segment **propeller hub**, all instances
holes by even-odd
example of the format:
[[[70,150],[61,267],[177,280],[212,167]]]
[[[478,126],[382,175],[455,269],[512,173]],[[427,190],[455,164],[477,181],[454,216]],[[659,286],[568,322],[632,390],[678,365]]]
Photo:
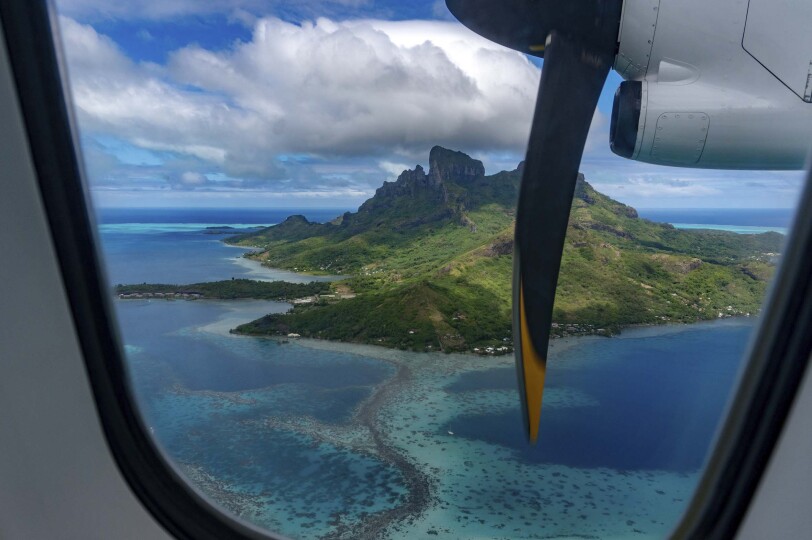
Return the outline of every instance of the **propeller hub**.
[[[623,0],[446,0],[446,4],[453,15],[468,28],[492,41],[533,56],[543,57],[547,39],[553,31],[582,43],[588,50],[615,55]]]

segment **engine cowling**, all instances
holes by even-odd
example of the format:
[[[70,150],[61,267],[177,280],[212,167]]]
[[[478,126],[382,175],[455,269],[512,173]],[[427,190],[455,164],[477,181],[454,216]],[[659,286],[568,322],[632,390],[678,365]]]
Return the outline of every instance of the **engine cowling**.
[[[797,169],[803,167],[812,137],[812,107],[800,100],[788,100],[778,104],[768,99],[744,92],[733,91],[695,82],[691,84],[665,84],[642,81],[624,81],[615,94],[610,130],[610,147],[614,153],[630,159],[657,164],[687,167],[731,169]]]

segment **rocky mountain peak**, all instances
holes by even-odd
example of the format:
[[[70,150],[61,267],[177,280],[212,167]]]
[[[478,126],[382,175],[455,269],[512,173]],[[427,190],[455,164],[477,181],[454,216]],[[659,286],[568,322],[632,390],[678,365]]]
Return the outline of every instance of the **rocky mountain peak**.
[[[447,181],[451,181],[462,185],[469,184],[485,175],[485,170],[481,161],[474,159],[462,152],[450,150],[439,146],[436,146],[431,149],[429,159],[429,176],[433,184],[441,184]]]
[[[384,182],[382,186],[376,191],[375,198],[387,198],[407,196],[408,197],[415,197],[430,192],[437,191],[439,186],[433,185],[428,176],[420,165],[416,165],[413,170],[406,170],[401,173],[395,182]]]
[[[473,159],[463,152],[449,150],[439,146],[431,148],[429,159],[430,166],[428,175],[420,165],[416,165],[414,169],[403,171],[395,182],[386,182],[376,191],[376,197],[385,198],[400,197],[404,196],[411,197],[430,195],[441,201],[447,201],[447,183],[452,183],[463,186],[470,185],[476,180],[484,177],[484,167],[481,161]]]

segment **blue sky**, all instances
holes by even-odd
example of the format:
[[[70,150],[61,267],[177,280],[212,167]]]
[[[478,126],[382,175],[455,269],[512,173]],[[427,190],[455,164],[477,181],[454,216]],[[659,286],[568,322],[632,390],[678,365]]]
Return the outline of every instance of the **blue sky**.
[[[112,4],[98,0],[56,0],[91,192],[101,206],[357,207],[383,182],[420,163],[426,168],[429,149],[436,144],[463,151],[483,161],[489,173],[514,168],[523,157],[542,62],[495,45],[465,29],[447,12],[443,1],[281,0],[138,0]],[[613,93],[622,79],[614,73],[608,79],[596,113],[581,169],[597,189],[636,207],[791,207],[803,182],[801,172],[706,171],[653,166],[617,158],[608,150],[608,128]]]

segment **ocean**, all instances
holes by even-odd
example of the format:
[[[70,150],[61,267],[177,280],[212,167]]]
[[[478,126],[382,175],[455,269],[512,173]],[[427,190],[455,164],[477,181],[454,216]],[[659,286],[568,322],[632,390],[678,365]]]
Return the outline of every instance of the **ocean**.
[[[293,538],[361,538],[376,535],[393,539],[437,537],[456,538],[662,538],[672,529],[691,497],[756,322],[752,319],[731,319],[703,324],[631,329],[614,338],[588,337],[554,341],[551,350],[539,444],[530,446],[522,433],[512,358],[399,351],[351,344],[234,336],[227,329],[270,312],[283,312],[290,307],[280,302],[224,301],[115,300],[115,307],[135,391],[147,424],[178,469],[218,505],[244,519]],[[270,225],[295,212],[322,221],[338,216],[294,211],[193,210],[180,217],[170,211],[136,210],[107,210],[100,215],[100,236],[111,283],[167,282],[184,283],[241,276],[308,281],[311,277],[244,265],[239,248],[225,246],[218,235],[207,234],[206,227]],[[772,227],[772,223],[742,225]]]
[[[97,217],[109,280],[114,284],[152,283],[185,284],[236,278],[247,278],[271,281],[280,280],[295,282],[320,281],[328,278],[297,275],[292,272],[266,269],[241,257],[251,249],[225,245],[221,240],[227,236],[207,227],[231,227],[242,230],[249,230],[253,227],[275,225],[290,215],[301,214],[312,221],[323,222],[331,220],[343,213],[342,209],[265,210],[261,209],[115,209],[100,210]]]
[[[786,234],[791,225],[795,210],[790,208],[768,209],[711,209],[707,208],[693,209],[680,208],[678,209],[638,209],[639,216],[652,221],[670,223],[677,228],[688,229],[709,229],[724,230],[742,234],[755,234],[772,231]]]

